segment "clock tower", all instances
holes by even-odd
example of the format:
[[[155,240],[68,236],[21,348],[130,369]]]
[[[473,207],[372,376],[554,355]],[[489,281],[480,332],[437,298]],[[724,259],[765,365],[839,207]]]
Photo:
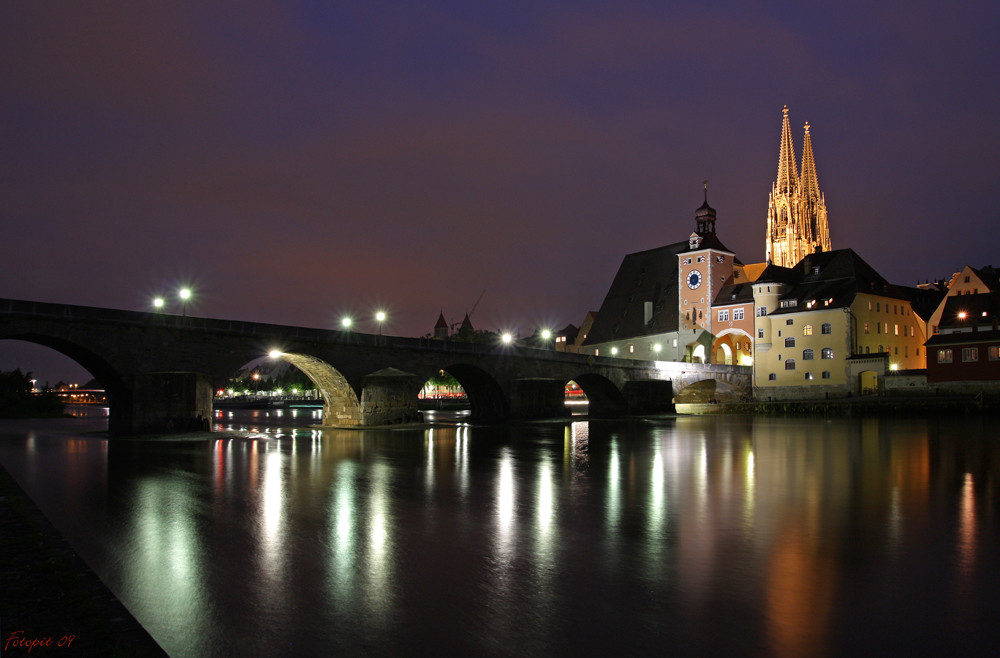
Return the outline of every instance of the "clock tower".
[[[696,230],[689,236],[687,248],[678,253],[678,272],[679,336],[686,346],[685,355],[694,361],[707,362],[713,334],[711,308],[713,300],[725,282],[733,275],[735,255],[718,240],[715,230],[716,212],[707,202],[707,181],[705,181],[705,202],[696,210]]]

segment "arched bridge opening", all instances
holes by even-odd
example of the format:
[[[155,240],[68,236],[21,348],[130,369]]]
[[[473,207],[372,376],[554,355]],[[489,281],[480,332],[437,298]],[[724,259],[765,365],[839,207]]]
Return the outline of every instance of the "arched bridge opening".
[[[614,382],[599,374],[588,373],[576,376],[571,380],[576,383],[586,396],[588,403],[588,415],[601,418],[619,416],[627,412],[628,407],[624,394]]]
[[[470,411],[469,422],[485,423],[494,422],[507,418],[510,411],[510,403],[502,388],[493,376],[477,366],[464,363],[453,363],[441,368],[447,373],[454,377],[464,390],[467,397]]]
[[[324,405],[323,425],[355,426],[363,424],[362,406],[354,389],[343,375],[330,364],[314,356],[298,353],[282,353],[272,355],[289,363],[304,373],[316,387],[322,397]]]
[[[128,433],[131,429],[134,400],[132,387],[127,384],[124,378],[113,365],[90,349],[73,341],[60,337],[36,333],[14,333],[0,336],[0,340],[10,339],[33,343],[53,350],[69,358],[84,368],[103,387],[109,408],[109,433]]]

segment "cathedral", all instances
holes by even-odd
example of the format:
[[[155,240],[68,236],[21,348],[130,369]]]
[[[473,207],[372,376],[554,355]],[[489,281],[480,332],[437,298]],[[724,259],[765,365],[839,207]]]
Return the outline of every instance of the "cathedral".
[[[777,177],[770,193],[767,218],[766,249],[766,259],[768,263],[784,267],[792,267],[806,256],[813,253],[831,250],[827,213],[824,196],[820,193],[808,122],[805,126],[801,173],[797,169],[787,106],[783,110],[783,118]]]

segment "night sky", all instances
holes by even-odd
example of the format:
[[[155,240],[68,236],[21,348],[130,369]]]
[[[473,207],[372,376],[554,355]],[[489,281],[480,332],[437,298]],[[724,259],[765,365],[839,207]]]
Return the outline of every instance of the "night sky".
[[[993,2],[677,3],[653,2],[437,2],[122,2],[7,2],[0,5],[0,297],[146,310],[152,297],[190,283],[196,292],[190,315],[329,328],[350,312],[363,330],[376,331],[371,316],[381,306],[389,313],[384,333],[417,337],[431,332],[440,311],[457,323],[485,290],[471,321],[478,328],[520,330],[580,324],[587,310],[597,310],[624,254],[686,239],[707,178],[720,239],[745,263],[762,261],[768,193],[776,174],[782,107],[788,104],[799,158],[805,121],[810,123],[820,185],[826,197],[833,248],[851,247],[894,284],[946,277],[965,265],[994,265],[998,231],[1000,6]],[[45,350],[7,341],[0,344],[0,371],[20,367],[48,380],[89,378],[73,363],[47,359]]]

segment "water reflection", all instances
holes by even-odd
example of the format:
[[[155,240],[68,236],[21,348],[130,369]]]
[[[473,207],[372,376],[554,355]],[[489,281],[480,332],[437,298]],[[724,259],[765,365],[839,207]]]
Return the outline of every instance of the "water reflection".
[[[311,419],[235,413],[215,422],[225,432],[191,440],[109,441],[59,425],[2,425],[1,460],[171,655],[205,655],[224,645],[229,653],[288,653],[290,637],[298,653],[426,651],[472,653],[646,653],[669,646],[673,653],[808,655],[864,650],[940,653],[997,645],[991,612],[1000,604],[1000,552],[997,539],[998,465],[990,425],[980,420],[895,419],[818,421],[805,419],[687,418],[621,422],[595,421],[485,428],[457,425],[387,431],[313,430]]]

